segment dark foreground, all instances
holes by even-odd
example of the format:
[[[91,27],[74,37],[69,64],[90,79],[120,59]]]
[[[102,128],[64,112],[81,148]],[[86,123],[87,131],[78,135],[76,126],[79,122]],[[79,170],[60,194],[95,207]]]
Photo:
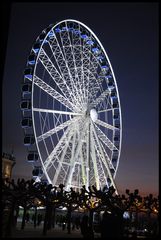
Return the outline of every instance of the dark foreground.
[[[43,223],[35,228],[34,229],[33,223],[27,223],[24,229],[22,231],[21,228],[21,224],[22,223],[18,222],[16,228],[12,230],[12,236],[9,238],[45,238],[62,239],[67,238],[80,239],[78,238],[82,239],[83,237],[80,231],[80,229],[76,229],[72,230],[70,234],[67,233],[67,229],[61,230],[63,229],[56,225],[55,228],[53,228],[47,232],[46,236],[43,235]],[[121,238],[122,239],[160,239],[159,238],[155,237],[156,238],[144,236],[138,235],[132,236],[134,235],[129,234],[129,235],[130,236]],[[94,238],[101,238],[101,237],[100,233],[94,233]]]

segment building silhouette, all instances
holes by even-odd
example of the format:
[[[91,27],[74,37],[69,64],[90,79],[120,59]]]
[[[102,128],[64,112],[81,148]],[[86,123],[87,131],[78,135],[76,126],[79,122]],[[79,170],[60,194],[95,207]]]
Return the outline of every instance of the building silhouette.
[[[4,179],[9,178],[7,179],[11,179],[12,175],[12,171],[14,164],[15,166],[16,161],[14,156],[13,155],[13,154],[4,153],[3,151],[2,156],[2,178]]]

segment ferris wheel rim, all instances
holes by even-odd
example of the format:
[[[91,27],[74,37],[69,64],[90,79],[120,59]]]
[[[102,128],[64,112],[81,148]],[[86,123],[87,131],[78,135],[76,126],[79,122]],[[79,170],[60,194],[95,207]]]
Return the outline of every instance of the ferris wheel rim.
[[[92,30],[87,26],[81,22],[76,20],[71,19],[67,19],[59,22],[54,25],[53,25],[52,29],[56,28],[56,26],[57,26],[64,22],[68,22],[68,21],[77,23],[81,25],[90,32],[93,37],[94,35],[94,37],[97,41],[101,47],[102,50],[110,66],[110,67],[113,77],[116,89],[118,99],[119,103],[120,123],[120,144],[118,160],[117,167],[115,170],[115,174],[113,178],[115,178],[115,177],[119,163],[121,149],[122,135],[122,123],[121,108],[119,94],[115,77],[112,66],[109,59],[107,54],[105,50],[100,41]],[[32,111],[33,127],[34,135],[36,136],[35,124],[34,115],[34,109],[32,104]],[[40,150],[38,146],[37,138],[35,137],[37,149],[38,150],[40,157],[41,155]],[[48,175],[44,165],[44,162],[40,159],[43,166],[44,171],[46,171],[46,178]],[[34,92],[33,90],[32,90],[31,100],[33,104]],[[47,37],[47,33],[43,41],[40,49],[41,49]],[[35,74],[37,62],[36,63],[34,69],[33,76],[37,75]],[[40,50],[37,56],[36,60],[36,62],[39,57],[40,54]],[[32,89],[35,89],[34,88],[34,81],[32,81]],[[48,176],[48,181],[51,182],[50,178]]]

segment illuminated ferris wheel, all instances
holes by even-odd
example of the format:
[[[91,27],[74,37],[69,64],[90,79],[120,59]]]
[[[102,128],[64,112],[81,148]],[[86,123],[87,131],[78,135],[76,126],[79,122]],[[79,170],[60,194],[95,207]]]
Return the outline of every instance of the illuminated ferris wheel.
[[[84,185],[87,187],[94,184],[98,190],[112,185],[117,189],[114,181],[118,167],[121,148],[122,131],[121,110],[118,89],[113,70],[108,57],[101,43],[94,33],[84,24],[75,20],[67,19],[50,26],[43,30],[32,47],[24,74],[24,80],[22,86],[22,99],[21,103],[22,117],[22,125],[25,134],[24,143],[28,148],[28,161],[33,164],[33,176],[38,179],[46,177],[47,181],[56,186],[63,182],[67,191],[71,187],[78,189]]]

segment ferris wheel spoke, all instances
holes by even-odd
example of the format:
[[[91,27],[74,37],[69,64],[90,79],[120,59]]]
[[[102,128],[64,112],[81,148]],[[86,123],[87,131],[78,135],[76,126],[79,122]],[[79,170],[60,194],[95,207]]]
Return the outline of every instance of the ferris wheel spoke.
[[[47,120],[47,113],[44,117],[41,113],[42,112],[39,112],[39,116],[41,124],[41,131],[44,131]]]
[[[104,146],[102,142],[100,140],[100,146],[104,153],[106,161],[107,162],[109,167],[111,166],[111,159]],[[106,164],[105,163],[105,165],[106,165]]]
[[[92,104],[91,102],[91,107],[94,108],[99,104],[104,101],[104,100],[110,93],[110,92],[107,88],[105,91],[101,93],[99,97],[97,99],[96,98]]]
[[[88,122],[86,120],[86,124],[85,122],[83,129],[80,134],[79,139],[78,145],[77,146],[75,150],[75,152],[73,148],[73,153],[70,163],[71,163],[70,168],[69,174],[66,182],[67,184],[66,190],[68,190],[71,184],[72,178],[73,175],[76,162],[77,158],[78,160],[78,154],[79,156],[82,146],[82,141],[85,134],[85,132],[88,126]]]
[[[75,84],[73,80],[73,78],[71,74],[63,53],[58,41],[56,37],[55,38],[57,44],[55,47],[55,41],[54,44],[49,43],[50,48],[56,60],[57,64],[58,67],[60,72],[64,79],[66,79],[66,84],[67,84],[73,99],[78,102],[78,97],[77,98],[76,93],[77,92],[73,91]],[[78,91],[77,94],[78,95]]]
[[[77,101],[79,100],[80,104],[80,92],[76,85],[76,81],[74,80],[76,76],[75,77],[76,67],[74,68],[74,72],[71,68],[71,59],[69,55],[70,55],[72,51],[71,52],[70,49],[72,50],[71,45],[71,40],[69,34],[69,32],[63,31],[65,32],[61,32],[60,35],[61,43],[63,47],[62,53],[66,68],[65,66],[65,70],[66,69],[65,73],[65,77],[69,79],[70,85],[72,89],[72,93],[73,92],[75,96],[76,94]],[[74,73],[74,76],[71,74]],[[67,28],[67,25],[66,26]],[[60,48],[60,45],[59,46]]]
[[[98,113],[107,112],[111,112],[109,111],[120,109],[118,108],[109,108],[107,109],[106,109],[98,111]]]
[[[73,135],[75,135],[75,132],[73,128],[73,131],[70,131],[69,136],[67,138],[66,144],[62,152],[61,158],[58,160],[58,164],[59,164],[56,172],[52,181],[52,184],[55,186],[57,182],[58,178],[59,175],[63,164],[64,164],[64,160],[67,150],[69,146],[70,141]]]
[[[74,131],[70,131],[70,132],[67,139],[66,140],[65,144],[63,145],[61,151],[60,149],[60,153],[59,156],[55,155],[54,156],[54,157],[50,162],[47,167],[47,171],[49,171],[54,165],[55,161],[57,161],[58,165],[56,168],[56,171],[53,179],[52,182],[53,186],[54,184],[55,186],[59,176],[60,175],[62,170],[64,171],[64,167],[65,165],[69,167],[69,163],[66,161],[64,161],[63,156],[65,159],[65,156],[68,152],[69,145],[70,143],[70,139],[74,133],[72,132]]]
[[[72,37],[73,37],[71,41],[71,39],[68,30],[66,33],[65,41],[63,42],[62,43],[64,47],[64,51],[66,56],[66,59],[72,60],[72,65],[71,63],[69,68],[72,75],[73,74],[74,74],[73,78],[75,79],[76,91],[78,93],[79,101],[82,107],[83,102],[83,98],[82,100],[83,94],[81,86],[80,78],[78,69],[80,66],[80,58],[77,57],[77,54],[80,54],[81,44],[79,40],[79,43],[77,38],[77,47],[75,47],[75,39],[76,37],[73,33]],[[71,55],[69,57],[68,59],[68,55]],[[66,26],[67,28],[67,23]],[[62,40],[64,39],[63,37]],[[72,41],[73,39],[73,43]],[[70,54],[69,53],[70,51]]]
[[[105,128],[112,130],[117,130],[120,128],[117,128],[111,125],[112,124],[107,124],[107,123],[102,121],[98,119],[95,121],[95,123],[104,127]]]
[[[79,76],[79,88],[81,92],[82,97],[83,107],[87,108],[86,107],[87,99],[85,93],[86,90],[85,85],[85,76],[84,71],[85,61],[83,48],[84,42],[81,41],[81,39],[80,35],[73,35],[73,45],[74,59],[78,61],[77,68],[77,72]],[[81,32],[80,25],[78,25],[78,31]],[[78,60],[79,58],[79,62]]]
[[[109,169],[113,169],[114,171],[113,180],[115,178],[116,172],[116,168],[113,164],[106,151],[102,143],[100,141],[100,145],[104,153],[106,160],[107,158],[107,164],[108,162]]]
[[[97,92],[100,88],[99,82],[97,80],[97,76],[96,69],[94,68],[92,60],[91,59],[90,65],[93,67],[89,69],[87,63],[85,61],[83,62],[85,59],[86,54],[82,54],[84,58],[84,59],[82,59],[82,67],[81,72],[82,72],[81,77],[83,74],[83,81],[82,85],[84,88],[83,92],[85,97],[84,98],[86,102],[90,102],[90,99],[94,97],[95,97]],[[87,58],[88,60],[88,55]]]
[[[72,95],[71,91],[68,86],[68,85],[63,77],[56,68],[43,48],[40,50],[39,59],[47,71],[59,88],[66,98],[69,98],[72,102],[72,98],[71,94]]]
[[[67,143],[69,143],[68,139],[73,135],[71,134],[74,134],[75,130],[74,126],[76,125],[74,125],[72,128],[71,125],[64,131],[64,135],[62,136],[57,144],[54,149],[49,156],[45,161],[44,163],[45,167],[49,170],[50,168],[53,164],[56,158],[57,159],[61,153],[62,152],[63,152],[65,148]],[[80,124],[80,122],[82,122],[81,118],[80,120],[79,118],[77,123]]]
[[[87,176],[88,172],[87,174],[88,170],[86,166],[85,167],[85,162],[83,156],[82,149],[80,152],[81,165],[82,175],[82,182],[84,186],[85,184],[86,188],[90,185],[88,184],[87,183]]]
[[[90,121],[88,118],[88,125],[86,137],[86,156],[87,154],[86,160],[87,158],[86,163],[87,167],[86,168],[87,171],[85,172],[87,172],[86,177],[87,181],[86,182],[86,188],[88,188],[90,182],[89,179],[89,173],[90,167],[89,169],[90,159]]]
[[[50,59],[49,57],[43,48],[41,48],[39,55],[39,59],[45,68],[53,79],[60,89],[61,91],[61,88],[59,84],[63,85],[64,87],[63,83],[64,85],[63,80],[63,76],[61,76],[61,75],[53,63]],[[58,81],[57,83],[55,80],[56,78]]]
[[[98,145],[99,150],[101,158],[102,158],[102,161],[106,167],[108,174],[113,186],[114,186],[115,190],[116,190],[116,194],[118,194],[116,186],[111,173],[107,162],[103,151],[98,138],[96,132],[94,128],[93,123],[90,125],[92,126],[92,130],[93,132]]]
[[[114,109],[112,105],[111,100],[110,94],[103,100],[105,101],[100,101],[100,102],[97,106],[98,111],[100,111],[104,109],[112,109],[110,108]]]
[[[113,176],[111,175],[113,179],[115,178],[116,170],[112,163],[112,162],[106,151],[102,142],[100,142],[100,147],[101,147],[105,157],[106,161],[107,164],[104,164],[105,168],[107,169],[108,166],[109,170],[112,169],[114,170],[114,175]],[[103,160],[102,162],[104,163]]]
[[[81,82],[82,90],[84,98],[83,98],[86,103],[88,102],[88,98],[87,97],[88,93],[87,89],[88,90],[90,82],[92,82],[92,86],[91,84],[90,89],[92,91],[95,91],[93,87],[93,82],[94,84],[96,80],[97,82],[97,77],[93,75],[97,75],[97,71],[98,61],[96,59],[96,58],[90,50],[89,52],[89,45],[88,47],[84,40],[81,45],[80,51],[81,53],[81,75],[80,79],[82,80]],[[89,83],[89,73],[90,75],[91,80]],[[90,69],[89,67],[89,62],[91,67]],[[93,58],[91,60],[91,56],[95,58]],[[94,63],[93,60],[93,59],[96,60]]]
[[[65,70],[64,75],[65,73],[64,78],[68,80],[68,83],[71,87],[71,91],[73,92],[73,96],[78,100],[76,101],[80,103],[79,104],[80,108],[82,106],[81,97],[80,91],[77,87],[78,78],[76,82],[76,73],[77,69],[75,65],[73,70],[71,67],[74,63],[75,64],[74,60],[72,44],[71,41],[68,31],[61,31],[59,32],[59,36],[60,40],[58,41],[57,48],[58,46],[61,50],[62,55],[64,60],[65,60],[65,64],[63,64],[63,60],[60,64],[61,67]],[[61,41],[61,47],[60,45],[59,41],[60,43]],[[67,28],[67,25],[66,26]]]
[[[85,74],[87,70],[87,79],[89,79],[85,82],[87,82],[86,86],[88,91],[88,102],[92,102],[92,100],[96,98],[97,93],[100,89],[101,88],[102,78],[100,78],[99,73],[98,75],[97,69],[100,64],[99,65],[98,60],[94,61],[92,60],[95,60],[91,57],[93,56],[92,52],[90,52],[90,65],[85,67],[87,68],[85,69],[84,70]]]
[[[76,131],[75,131],[73,139],[73,142],[71,152],[71,153],[70,168],[68,176],[66,180],[68,184],[67,183],[67,187],[68,185],[67,190],[69,190],[69,188],[71,185],[72,177],[73,175],[76,162],[76,158],[74,159],[75,146],[76,138]]]
[[[83,100],[84,104],[86,104],[87,103],[86,92],[85,78],[84,75],[84,59],[83,48],[84,42],[82,42],[81,47],[81,75],[80,79],[82,80],[82,86]]]
[[[94,144],[96,153],[99,163],[99,169],[98,167],[100,182],[101,182],[101,186],[106,186],[108,185],[107,181],[107,177],[105,173],[106,168],[103,164],[102,158],[101,158],[99,150],[96,143],[96,141],[94,138],[95,144],[95,146]]]
[[[92,72],[89,71],[91,70],[84,68],[84,80],[85,84],[84,82],[86,92],[88,91],[88,94],[87,94],[86,94],[86,101],[88,104],[93,101],[94,103],[96,96],[96,95],[100,88],[100,86],[96,78]],[[88,95],[88,97],[87,96]]]
[[[43,80],[38,77],[39,76],[34,75],[34,84],[40,88],[45,92],[51,96],[55,99],[59,101],[62,104],[69,109],[73,111],[73,110],[75,107],[70,101],[54,89],[49,85],[43,81]]]
[[[95,77],[99,75],[98,74],[97,69],[99,65],[100,67],[100,64],[96,58],[93,54],[91,50],[88,48],[88,50],[84,52],[84,59],[88,61],[89,61],[90,58],[90,67],[88,68],[91,73],[93,73],[93,74]],[[86,65],[85,66],[86,68]]]
[[[84,80],[85,84],[85,88],[87,92],[88,90],[88,92],[87,96],[88,94],[87,102],[92,102],[92,100],[96,98],[97,93],[100,89],[101,87],[101,83],[100,79],[98,79],[97,66],[95,67],[94,68],[93,63],[91,59],[90,65],[93,67],[89,68],[87,67],[89,66],[84,65],[83,68],[84,68],[83,71],[85,82]]]
[[[84,114],[81,113],[69,112],[56,110],[40,108],[33,108],[33,111],[37,112],[41,112],[50,113],[57,114],[70,115],[77,116],[81,116]]]
[[[55,132],[56,133],[61,130],[65,128],[65,127],[69,127],[68,126],[76,121],[76,118],[74,118],[72,119],[67,121],[59,125],[45,133],[44,133],[41,135],[37,137],[37,141],[39,142],[47,138],[48,137],[52,136]]]
[[[47,170],[49,170],[49,169],[52,164],[54,160],[52,160],[56,157],[58,157],[64,147],[66,143],[66,141],[68,138],[68,134],[69,134],[71,130],[69,126],[65,131],[63,136],[62,136],[57,144],[53,150],[49,155],[45,161],[44,160],[44,165]]]
[[[99,175],[97,165],[96,159],[96,155],[95,151],[93,138],[92,135],[92,133],[94,132],[90,131],[90,135],[91,147],[91,154],[90,154],[92,159],[94,171],[96,186],[97,190],[101,189],[100,188]]]
[[[90,70],[89,72],[91,62],[90,59],[91,50],[91,46],[89,45],[84,44],[83,48],[84,60],[83,65],[84,63],[84,68],[88,69],[87,72],[86,78],[87,76],[87,78],[85,82],[86,82],[86,90],[87,102],[88,102],[89,86],[90,79],[89,78],[89,74]]]
[[[91,130],[92,128],[93,138],[93,145],[95,148],[96,154],[97,152],[98,165],[99,177],[101,182],[101,186],[104,185],[102,186],[108,185],[107,180],[107,179],[103,165],[104,164],[106,170],[108,169],[106,169],[108,166],[107,161],[108,163],[110,159],[107,155],[105,159],[104,157],[100,151],[99,147],[101,147],[101,143],[100,143],[95,131],[93,123],[92,122],[92,126]]]
[[[92,130],[94,134],[92,135],[94,135],[95,145],[97,149],[97,151],[101,154],[99,154],[101,158],[103,163],[107,170],[109,170],[109,166],[111,161],[109,156],[108,155],[105,150],[102,143],[100,142],[95,129],[93,123],[91,124],[92,126]],[[105,154],[106,153],[106,156]]]
[[[104,80],[104,74],[98,71],[98,67],[100,69],[102,68],[101,64],[97,58],[97,56],[95,56],[90,50],[90,64],[91,68],[87,68],[91,75],[90,78],[91,82],[90,80],[88,84],[88,89],[93,90],[92,94],[89,96],[90,100],[90,102],[95,102],[95,99],[98,92],[102,86],[101,86]],[[93,89],[93,84],[96,87],[94,88]],[[86,55],[86,51],[84,54]],[[85,68],[84,71],[85,73]]]
[[[100,145],[104,153],[105,157],[107,160],[107,161],[109,168],[111,168],[115,170],[115,167],[114,167],[112,162],[106,151],[102,142],[100,142]],[[114,174],[113,178],[114,180],[114,176],[115,176]]]
[[[114,144],[110,140],[102,131],[95,123],[94,125],[96,129],[96,131],[100,140],[112,151],[114,150],[118,150]]]

